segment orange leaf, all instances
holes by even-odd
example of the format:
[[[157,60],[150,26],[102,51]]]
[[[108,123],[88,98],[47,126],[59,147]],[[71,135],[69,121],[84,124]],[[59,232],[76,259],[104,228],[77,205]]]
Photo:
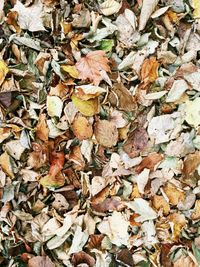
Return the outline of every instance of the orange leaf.
[[[143,83],[143,88],[145,87],[156,80],[158,76],[158,72],[159,64],[155,57],[151,57],[151,58],[145,60],[142,65],[141,70],[141,79]]]
[[[74,120],[73,125],[73,131],[76,137],[80,140],[84,140],[92,137],[93,132],[92,127],[86,118],[84,117],[79,116],[79,117]]]
[[[153,171],[156,164],[160,162],[163,158],[163,155],[157,153],[153,153],[143,159],[141,163],[137,166],[135,170],[136,170],[137,173],[139,173],[143,171],[145,169],[143,168],[147,168],[151,170],[152,171]]]
[[[79,73],[79,78],[83,80],[89,79],[95,85],[99,85],[99,84],[102,79],[100,71],[104,70],[105,71],[109,72],[110,70],[110,68],[108,64],[109,61],[108,60],[106,57],[105,52],[100,50],[96,50],[98,51],[93,51],[88,53],[85,57],[83,57],[76,63],[76,67],[78,70],[80,74]]]
[[[38,138],[43,141],[45,142],[48,141],[49,130],[46,122],[46,116],[45,114],[41,114],[39,118],[39,119],[36,129],[36,134],[37,138]]]

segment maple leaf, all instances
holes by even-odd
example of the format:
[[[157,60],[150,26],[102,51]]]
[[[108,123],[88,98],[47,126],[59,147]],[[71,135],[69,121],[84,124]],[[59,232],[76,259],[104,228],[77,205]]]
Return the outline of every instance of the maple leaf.
[[[98,50],[97,51],[93,51],[88,53],[85,57],[83,57],[76,63],[76,67],[79,72],[79,78],[83,80],[89,79],[94,85],[99,85],[102,79],[101,72],[102,71],[110,72],[110,68],[108,64],[109,60],[107,59],[104,51]]]

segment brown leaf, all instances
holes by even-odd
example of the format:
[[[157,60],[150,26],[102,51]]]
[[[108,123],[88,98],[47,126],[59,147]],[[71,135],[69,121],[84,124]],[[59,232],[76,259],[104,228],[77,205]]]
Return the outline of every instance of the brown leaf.
[[[121,83],[115,83],[112,89],[114,91],[110,93],[109,96],[109,100],[113,106],[118,106],[119,109],[126,111],[131,111],[129,112],[136,110],[137,105],[135,99],[131,94],[127,88]]]
[[[114,123],[106,120],[98,120],[95,125],[94,132],[97,142],[101,145],[105,147],[110,147],[115,146],[118,140],[118,132],[116,127]]]
[[[129,157],[133,158],[139,155],[140,152],[146,147],[148,140],[148,136],[146,130],[143,128],[139,128],[129,134],[128,138],[124,144],[123,148],[125,152],[129,155]]]
[[[92,127],[91,125],[85,117],[79,116],[74,120],[73,124],[72,129],[73,127],[73,131],[76,137],[80,140],[84,140],[92,137],[93,131]]]
[[[153,152],[155,153],[150,154],[142,160],[142,162],[136,167],[135,171],[138,173],[142,172],[145,169],[143,168],[151,169],[149,170],[153,171],[155,166],[156,165],[163,159],[163,155],[158,153]]]
[[[125,249],[122,249],[117,253],[116,260],[121,263],[125,264],[125,266],[132,266],[130,267],[134,266],[134,264],[132,254],[128,249],[124,248]]]
[[[43,141],[45,142],[48,141],[49,129],[46,122],[46,115],[44,114],[40,114],[38,123],[36,127],[36,134],[37,138],[38,138]]]
[[[155,209],[158,210],[162,209],[163,210],[163,214],[165,215],[168,215],[170,211],[170,206],[168,202],[167,202],[163,196],[154,195],[152,201],[152,203]]]
[[[83,251],[79,251],[81,252],[74,253],[72,257],[72,264],[75,266],[79,266],[79,264],[83,264],[84,263],[89,267],[93,267],[95,264],[95,259],[88,254]]]
[[[104,236],[103,234],[94,234],[90,235],[90,237],[88,243],[88,247],[91,249],[96,248],[96,249],[100,247],[101,245],[101,241],[103,240]]]
[[[174,185],[168,182],[163,188],[163,189],[169,200],[170,204],[174,205],[178,205],[177,204],[185,199],[185,193],[183,192]]]
[[[156,80],[158,76],[158,72],[159,64],[155,57],[151,57],[151,58],[145,60],[142,65],[141,70],[141,74],[140,72],[142,83],[142,88],[144,88],[148,85]]]
[[[198,267],[198,265],[193,261],[191,257],[184,255],[177,259],[173,265],[173,267]]]
[[[88,53],[85,57],[83,57],[76,63],[76,67],[79,72],[80,73],[79,78],[83,80],[89,79],[94,85],[99,85],[99,84],[102,79],[100,72],[100,71],[105,70],[103,71],[109,72],[110,70],[110,68],[108,64],[109,61],[108,60],[106,57],[105,52],[100,50],[96,50],[98,51],[93,51]]]
[[[115,210],[120,211],[124,207],[120,200],[113,198],[108,198],[106,199],[102,202],[95,204],[92,205],[92,208],[96,211],[102,213],[104,213],[108,211],[113,211]]]
[[[195,205],[193,212],[191,216],[192,220],[199,220],[200,218],[200,200],[196,200]]]
[[[31,258],[28,262],[28,267],[55,267],[55,265],[50,259],[48,256],[38,256]]]
[[[72,146],[68,159],[69,157],[69,160],[75,163],[74,168],[77,170],[82,170],[84,168],[85,164],[84,158],[83,158],[80,147],[78,146],[74,146],[73,148]]]
[[[185,159],[183,165],[183,169],[184,179],[186,179],[186,180],[190,178],[194,173],[196,169],[200,163],[200,152],[198,151],[193,154],[189,154]]]

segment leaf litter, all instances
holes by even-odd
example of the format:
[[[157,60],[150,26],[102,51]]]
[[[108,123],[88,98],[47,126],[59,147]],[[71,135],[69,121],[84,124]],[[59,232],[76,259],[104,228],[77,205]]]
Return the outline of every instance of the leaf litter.
[[[84,0],[67,1],[63,0],[0,0],[0,230],[0,267],[58,267],[63,266],[106,267],[125,266],[148,267],[152,266],[175,267],[200,267],[200,153],[200,4],[199,0]]]

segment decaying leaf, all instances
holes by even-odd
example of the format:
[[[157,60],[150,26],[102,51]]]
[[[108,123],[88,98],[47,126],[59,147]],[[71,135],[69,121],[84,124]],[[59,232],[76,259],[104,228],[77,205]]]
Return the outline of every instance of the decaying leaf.
[[[150,58],[145,60],[142,65],[141,70],[141,74],[140,72],[142,83],[143,81],[143,87],[145,88],[148,84],[153,82],[157,79],[158,75],[158,70],[159,64],[156,59],[155,57],[150,57]]]
[[[101,71],[104,71],[109,72],[110,70],[108,63],[109,62],[106,56],[104,51],[98,50],[97,51],[89,52],[86,56],[81,58],[76,64],[76,67],[79,72],[79,78],[84,80],[88,79],[95,85],[99,85],[99,84],[102,79]]]
[[[118,132],[116,127],[114,123],[106,120],[98,120],[100,121],[96,122],[94,129],[94,133],[97,141],[99,141],[97,142],[103,146],[108,147],[110,147],[115,146],[118,140]]]
[[[185,121],[186,119],[187,123],[195,127],[197,127],[200,123],[200,119],[199,115],[200,111],[200,98],[198,98],[200,97],[196,98],[192,101],[188,101],[186,102],[186,106],[185,110],[186,114]]]
[[[153,205],[158,212],[160,209],[163,210],[163,214],[166,215],[168,215],[170,211],[170,206],[168,202],[167,202],[163,196],[154,195],[152,201]]]
[[[46,117],[46,115],[45,114],[41,114],[39,118],[39,119],[36,129],[36,134],[37,138],[38,138],[43,141],[45,142],[48,141],[49,131],[47,124]]]
[[[55,265],[50,259],[48,256],[38,256],[31,258],[28,262],[28,267],[55,267]]]
[[[57,116],[55,117],[60,117],[62,112],[63,104],[62,100],[58,97],[56,96],[48,96],[47,99],[47,103],[48,115],[52,117]]]
[[[200,200],[196,200],[194,210],[191,216],[192,220],[199,220],[200,218]]]
[[[140,13],[139,29],[141,32],[145,27],[147,22],[153,12],[159,1],[160,0],[143,0],[142,4],[141,15]]]
[[[7,152],[5,152],[1,154],[0,157],[0,165],[4,172],[12,178],[14,178],[14,175],[11,162],[11,159]]]

